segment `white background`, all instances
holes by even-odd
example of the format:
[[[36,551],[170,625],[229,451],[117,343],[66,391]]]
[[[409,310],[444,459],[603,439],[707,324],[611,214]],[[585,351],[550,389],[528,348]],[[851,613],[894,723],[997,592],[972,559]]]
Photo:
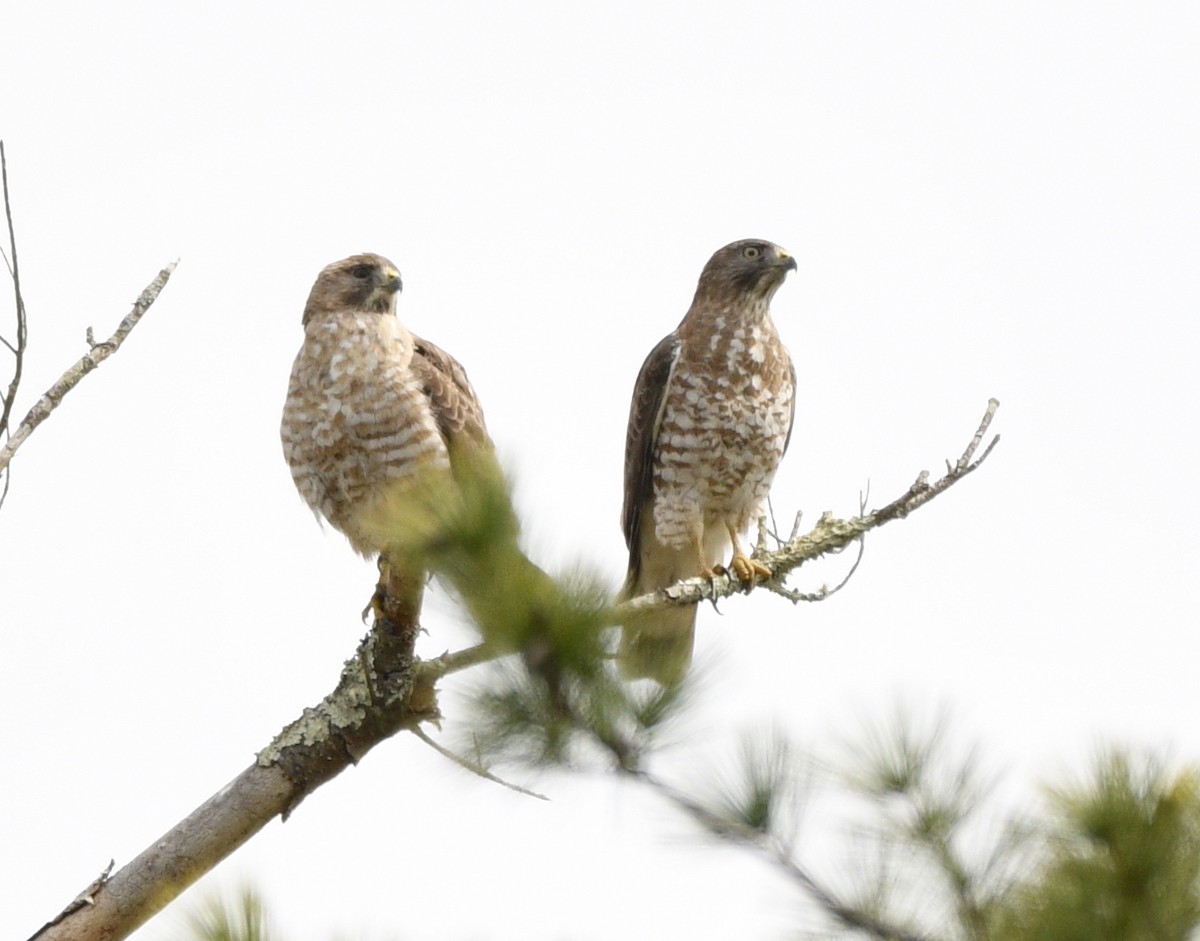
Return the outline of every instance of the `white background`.
[[[1200,758],[1195,414],[1200,242],[1200,16],[1192,4],[868,3],[153,4],[10,4],[0,32],[0,134],[6,142],[31,338],[19,415],[82,353],[88,325],[105,337],[160,266],[181,258],[174,280],[119,354],[86,380],[19,453],[0,523],[1,621],[0,922],[12,937],[28,936],[114,858],[122,865],[243,768],[280,727],[329,690],[358,637],[374,571],[303,508],[282,462],[276,429],[306,293],[322,265],[359,250],[389,255],[404,273],[401,318],[466,363],[516,488],[530,553],[555,569],[583,563],[618,585],[625,561],[618,523],[627,396],[644,355],[686,310],[702,263],[723,243],[750,235],[782,243],[801,265],[775,298],[775,319],[799,366],[799,403],[792,446],[773,491],[778,514],[852,513],[867,482],[878,506],[962,450],[992,394],[1004,440],[983,470],[921,512],[874,535],[856,580],[829,603],[796,609],[766,594],[700,612],[699,657],[709,676],[675,773],[721,763],[738,731],[775,721],[821,753],[904,702],[921,711],[942,707],[1020,791],[1082,768],[1101,741],[1150,747],[1183,762]],[[440,937],[458,939],[777,937],[799,921],[795,893],[761,864],[735,851],[708,849],[660,802],[602,776],[532,780],[554,800],[544,805],[467,776],[411,738],[399,737],[308,799],[286,825],[275,822],[205,881],[209,887],[255,881],[290,939]],[[426,606],[427,656],[470,640],[450,601],[436,594]],[[797,580],[809,590],[845,571],[845,556]],[[170,912],[141,936],[174,937]],[[442,700],[452,724],[459,702],[450,683]]]

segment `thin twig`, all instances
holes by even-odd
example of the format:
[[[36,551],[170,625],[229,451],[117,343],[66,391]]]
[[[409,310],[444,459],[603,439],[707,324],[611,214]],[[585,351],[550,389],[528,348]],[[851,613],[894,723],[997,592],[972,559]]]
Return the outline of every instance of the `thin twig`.
[[[872,514],[885,522],[895,518],[901,518],[927,502],[979,467],[987,458],[1000,439],[999,435],[994,436],[980,457],[972,461],[974,454],[987,431],[999,406],[998,399],[990,398],[984,415],[970,443],[953,467],[948,466],[947,473],[933,485],[928,483],[929,471],[923,471],[906,495]]]
[[[0,173],[9,241],[9,251],[3,255],[12,281],[15,299],[16,333],[15,346],[6,339],[0,338],[14,357],[13,374],[6,393],[0,400],[0,435],[7,440],[10,436],[9,424],[23,372],[24,357],[27,345],[27,320],[21,285],[16,240],[8,184],[6,156],[3,141],[0,141]],[[4,473],[3,488],[0,492],[0,506],[2,506],[8,493],[11,475],[0,466],[0,473]]]
[[[802,602],[818,602],[826,600],[843,589],[857,572],[865,553],[865,534],[857,540],[859,548],[855,561],[843,579],[831,589],[825,584],[816,592],[806,593],[787,588],[782,579],[771,579],[765,583],[765,587],[773,593],[785,598],[795,604]],[[869,482],[865,492],[860,492],[859,509],[860,516],[865,514],[870,488]],[[801,514],[798,513],[790,538],[795,539],[799,529]]]
[[[865,553],[865,537],[857,540],[859,548],[855,561],[850,569],[840,582],[832,588],[823,586],[815,592],[801,592],[797,590],[788,588],[780,582],[773,579],[764,583],[764,587],[773,593],[785,598],[795,604],[803,602],[815,603],[826,600],[843,589],[857,572]]]
[[[975,452],[978,448],[999,406],[999,401],[994,397],[989,399],[987,410],[970,444],[957,463],[956,468],[959,473],[965,472]],[[998,439],[998,435],[988,446],[989,452]]]
[[[0,139],[0,181],[2,185],[9,244],[9,251],[3,254],[13,284],[17,329],[15,346],[5,338],[4,344],[15,357],[14,374],[7,393],[3,400],[3,409],[0,413],[0,433],[7,433],[16,391],[21,379],[24,353],[27,345],[27,320],[21,287],[18,257],[8,184],[6,154],[3,141]]]
[[[434,740],[419,726],[413,726],[409,731],[444,757],[468,771],[484,779],[523,795],[531,797],[544,801],[550,801],[547,796],[504,780],[490,772],[482,765],[456,753],[444,747]]]
[[[0,449],[0,472],[7,467],[18,449],[30,435],[53,411],[67,394],[88,374],[119,349],[121,345],[146,312],[153,304],[168,281],[177,264],[173,262],[163,268],[142,292],[129,314],[125,317],[108,340],[93,345],[91,350],[66,371],[37,402],[25,417],[11,437]]]

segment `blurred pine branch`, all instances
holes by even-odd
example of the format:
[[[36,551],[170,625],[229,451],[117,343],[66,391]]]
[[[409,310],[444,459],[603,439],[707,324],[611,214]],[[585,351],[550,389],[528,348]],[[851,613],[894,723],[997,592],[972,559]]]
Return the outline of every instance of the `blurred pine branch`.
[[[190,941],[278,941],[269,926],[262,899],[254,888],[248,885],[242,887],[230,898],[215,893],[184,916],[185,929]]]
[[[842,804],[856,797],[869,812],[857,822],[858,841],[844,840],[858,862],[849,885],[826,874],[836,872],[827,847],[818,862],[802,862],[803,841],[796,839],[801,818],[814,794],[814,762],[779,733],[747,735],[732,768],[700,779],[710,796],[701,799],[639,767],[612,765],[624,776],[654,790],[721,843],[757,852],[791,879],[824,926],[805,935],[814,938],[865,938],[901,941],[1183,941],[1200,936],[1200,768],[1169,771],[1159,761],[1112,749],[1100,757],[1084,782],[1050,788],[1039,813],[999,822],[974,751],[956,755],[948,744],[944,723],[922,733],[909,720],[901,719],[857,745],[854,759],[836,770],[832,796]],[[215,896],[187,918],[190,941],[272,941],[260,897],[245,887],[231,901]],[[563,765],[561,756],[543,751],[551,733],[543,731],[537,749],[508,751],[509,759],[532,769]],[[603,737],[582,714],[572,716],[571,734],[588,734],[595,745]],[[570,767],[585,766],[577,753]],[[529,714],[530,724],[546,720]]]

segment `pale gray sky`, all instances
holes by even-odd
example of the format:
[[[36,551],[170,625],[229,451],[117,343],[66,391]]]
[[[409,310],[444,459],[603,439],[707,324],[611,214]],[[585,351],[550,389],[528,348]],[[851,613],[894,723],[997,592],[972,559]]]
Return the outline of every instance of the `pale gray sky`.
[[[702,264],[722,243],[752,235],[782,243],[801,263],[773,305],[801,375],[795,435],[773,495],[779,514],[851,513],[866,482],[880,504],[961,450],[992,394],[1004,440],[981,473],[918,514],[877,534],[855,581],[833,601],[797,609],[764,594],[700,613],[699,653],[711,677],[675,771],[719,761],[738,730],[775,721],[822,752],[899,701],[945,707],[1021,789],[1080,766],[1100,740],[1118,740],[1200,760],[1194,414],[1200,244],[1200,13],[1193,4],[867,3],[152,4],[16,4],[2,14],[0,135],[6,142],[31,332],[21,412],[83,351],[86,327],[106,335],[162,264],[181,258],[174,280],[118,356],[85,381],[19,454],[0,527],[4,636],[0,697],[6,728],[0,804],[0,919],[17,938],[33,932],[115,857],[120,866],[243,768],[280,727],[330,688],[362,630],[358,617],[374,575],[336,533],[322,533],[291,487],[276,433],[305,294],[321,265],[359,250],[387,254],[404,272],[400,317],[465,362],[516,485],[532,554],[554,568],[583,562],[619,582],[624,560],[618,518],[627,397],[644,354],[684,313]],[[554,803],[535,802],[466,776],[414,740],[388,743],[248,844],[203,884],[256,880],[290,939],[441,937],[459,939],[778,937],[797,918],[791,889],[741,853],[702,849],[670,810],[605,778],[537,781]],[[427,655],[469,639],[445,596],[429,601]],[[840,558],[798,584],[838,578],[850,561]],[[171,937],[169,913],[140,937]],[[442,701],[453,725],[454,684]]]

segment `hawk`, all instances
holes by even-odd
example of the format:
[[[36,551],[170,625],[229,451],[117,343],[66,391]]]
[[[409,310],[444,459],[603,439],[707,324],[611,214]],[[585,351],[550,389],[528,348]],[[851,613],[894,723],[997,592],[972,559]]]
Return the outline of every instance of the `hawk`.
[[[789,441],[794,414],[795,369],[770,317],[770,301],[796,263],[793,257],[774,243],[748,238],[718,249],[702,270],[692,304],[679,326],[653,349],[641,367],[633,392],[626,440],[622,524],[629,555],[628,572],[622,594],[626,599],[664,588],[683,578],[713,574],[731,544],[733,552],[730,568],[747,585],[771,574],[764,565],[748,558],[738,538],[760,512]],[[666,684],[679,681],[691,661],[696,611],[694,605],[657,610],[625,625],[618,659],[627,678],[649,677]]]
[[[448,353],[409,332],[395,316],[402,281],[396,266],[381,255],[360,254],[332,263],[319,272],[303,312],[304,341],[293,364],[281,425],[283,451],[296,486],[309,508],[345,535],[356,552],[368,556],[387,550],[390,498],[422,477],[452,470],[453,457],[465,449],[491,451],[482,411],[463,367]]]

